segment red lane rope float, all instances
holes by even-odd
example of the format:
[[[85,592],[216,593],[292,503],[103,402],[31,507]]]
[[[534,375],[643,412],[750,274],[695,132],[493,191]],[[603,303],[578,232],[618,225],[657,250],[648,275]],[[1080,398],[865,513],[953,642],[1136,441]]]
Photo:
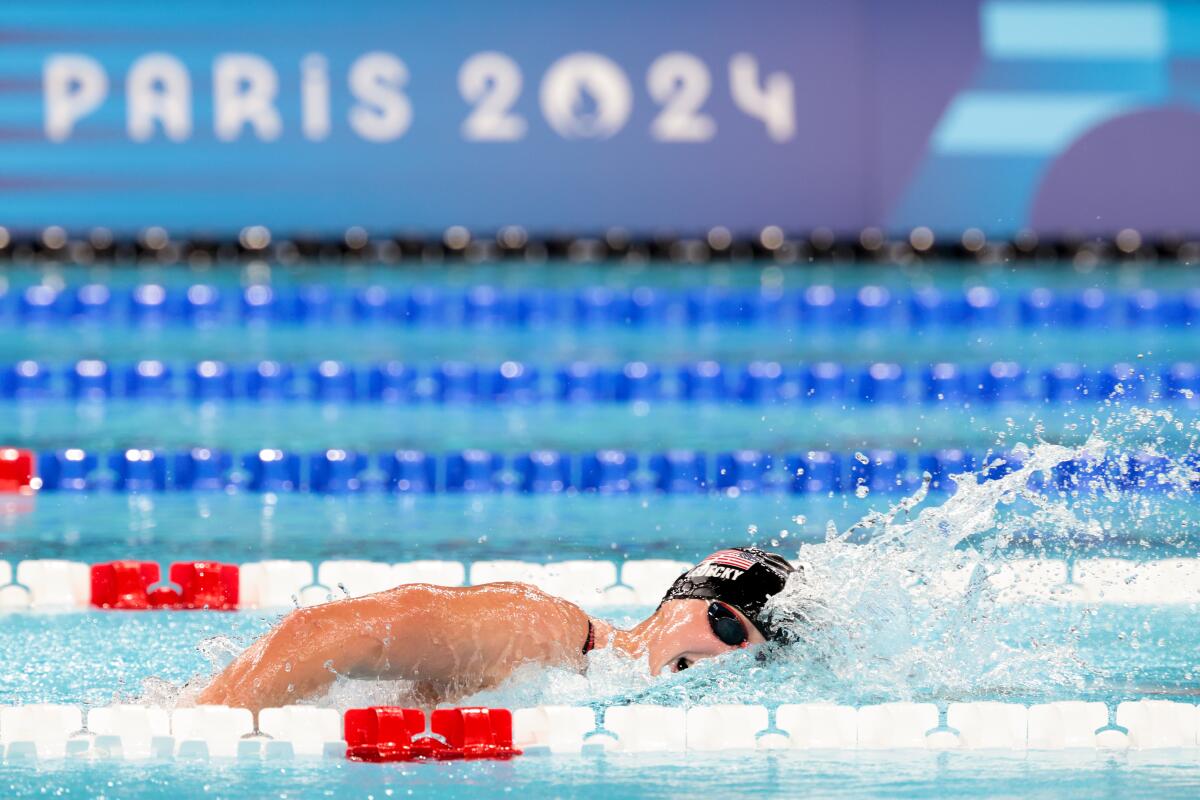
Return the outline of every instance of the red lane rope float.
[[[507,759],[522,752],[512,747],[512,715],[509,710],[474,707],[435,710],[430,721],[430,733],[426,733],[425,716],[421,710],[385,706],[347,710],[343,719],[345,739],[347,743],[346,757],[350,760],[376,763],[414,760]]]
[[[9,447],[2,447],[0,451],[0,493],[15,493],[28,494],[34,491],[33,483],[35,478],[35,457],[33,452],[29,450]]]
[[[125,560],[91,565],[91,606],[112,610],[187,609],[235,610],[238,606],[239,592],[239,570],[238,566],[206,561],[177,562],[170,565],[168,573],[170,582],[179,588],[158,585],[161,575],[158,563]]]

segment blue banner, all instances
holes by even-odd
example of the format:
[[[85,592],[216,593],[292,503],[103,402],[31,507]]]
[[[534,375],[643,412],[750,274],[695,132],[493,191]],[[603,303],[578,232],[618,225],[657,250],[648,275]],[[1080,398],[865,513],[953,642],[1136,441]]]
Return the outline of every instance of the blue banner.
[[[636,232],[695,232],[720,224],[738,232],[768,225],[849,232],[868,226],[1007,233],[1026,227],[1091,230],[1196,228],[1200,83],[1200,12],[1187,3],[891,2],[885,0],[701,1],[501,4],[458,0],[436,3],[196,0],[185,3],[8,2],[0,27],[0,223],[12,229],[104,226],[123,232],[159,224],[174,232],[227,234],[252,223],[287,232],[328,234],[356,224],[373,231],[438,231],[455,224],[486,231],[513,224],[541,233],[594,231],[618,225]]]

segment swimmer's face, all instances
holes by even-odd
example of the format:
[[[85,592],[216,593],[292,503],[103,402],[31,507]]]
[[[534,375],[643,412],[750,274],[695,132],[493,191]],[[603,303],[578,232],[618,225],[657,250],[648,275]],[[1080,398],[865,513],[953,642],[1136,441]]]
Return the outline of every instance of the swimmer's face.
[[[749,620],[736,609],[730,608],[744,626],[749,636],[746,643],[736,646],[725,644],[714,632],[708,618],[709,601],[696,599],[668,600],[655,614],[659,619],[648,645],[649,662],[653,674],[682,671],[698,661],[720,655],[752,645],[763,644],[765,639]]]

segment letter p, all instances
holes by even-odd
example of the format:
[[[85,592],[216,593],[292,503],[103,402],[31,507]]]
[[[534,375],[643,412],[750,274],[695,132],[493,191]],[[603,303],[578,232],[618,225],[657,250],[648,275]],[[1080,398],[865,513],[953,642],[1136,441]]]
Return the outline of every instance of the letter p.
[[[108,79],[103,67],[93,58],[77,54],[58,54],[48,57],[43,68],[44,126],[46,135],[51,141],[60,142],[68,138],[79,120],[96,109],[105,100],[108,89]]]

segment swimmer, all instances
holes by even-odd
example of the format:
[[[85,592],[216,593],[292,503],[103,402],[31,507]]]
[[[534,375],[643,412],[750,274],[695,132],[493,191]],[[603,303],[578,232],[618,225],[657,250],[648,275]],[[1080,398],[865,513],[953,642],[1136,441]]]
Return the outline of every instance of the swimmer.
[[[422,703],[450,702],[501,683],[522,663],[587,670],[587,652],[607,646],[632,658],[647,658],[652,674],[681,671],[702,660],[781,637],[763,612],[768,599],[782,590],[793,569],[784,557],[754,548],[736,548],[716,552],[683,574],[670,587],[653,615],[625,631],[589,616],[578,606],[522,583],[495,583],[459,589],[419,584],[405,585],[374,594],[293,611],[237,658],[200,693],[196,702],[258,709],[286,705],[325,692],[336,678],[412,681]]]

